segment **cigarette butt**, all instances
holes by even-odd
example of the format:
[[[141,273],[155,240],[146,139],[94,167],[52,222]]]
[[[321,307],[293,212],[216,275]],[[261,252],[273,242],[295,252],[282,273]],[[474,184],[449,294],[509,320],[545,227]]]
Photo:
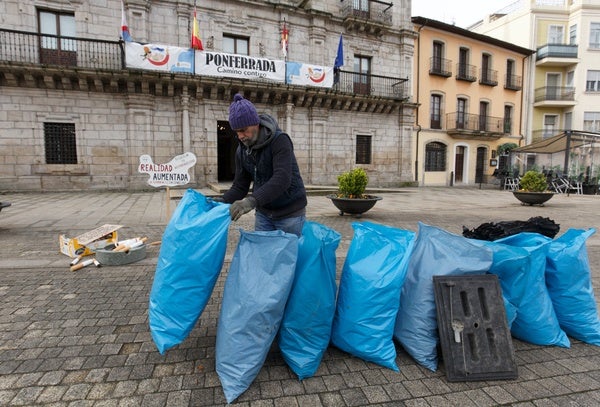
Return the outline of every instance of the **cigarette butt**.
[[[80,261],[83,256],[81,255],[79,255],[71,261],[70,265],[72,266],[76,265]]]
[[[101,263],[94,258],[95,259],[91,259],[93,260],[93,264],[97,267],[100,267],[101,265]]]
[[[70,271],[74,272],[91,264],[92,264],[94,259],[89,259],[70,267]]]

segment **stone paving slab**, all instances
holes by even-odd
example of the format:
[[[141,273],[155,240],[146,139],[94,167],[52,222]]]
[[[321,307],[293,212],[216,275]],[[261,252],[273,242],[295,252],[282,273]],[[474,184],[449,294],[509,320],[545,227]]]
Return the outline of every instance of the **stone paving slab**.
[[[3,194],[0,200],[13,203],[0,213],[0,406],[219,406],[227,404],[215,369],[214,347],[218,314],[227,270],[241,228],[252,229],[253,217],[250,213],[231,226],[226,263],[212,296],[196,327],[182,344],[160,356],[150,338],[147,319],[148,297],[160,248],[149,248],[147,259],[128,265],[96,268],[89,267],[73,273],[68,268],[70,259],[58,252],[58,234],[73,236],[106,223],[123,224],[120,237],[147,236],[150,241],[160,240],[167,221],[167,201],[163,191],[136,193],[93,192],[85,193]],[[501,405],[528,406],[551,405],[600,406],[600,348],[572,340],[571,349],[537,346],[514,339],[519,379],[452,383],[446,380],[443,362],[436,373],[421,367],[397,345],[399,373],[356,358],[330,346],[315,376],[299,382],[285,363],[274,345],[256,380],[234,404],[242,406],[489,406]],[[420,221],[460,235],[463,225],[472,229],[486,221],[525,220],[533,216],[547,216],[561,225],[561,233],[569,228],[597,228],[600,224],[600,196],[556,195],[543,207],[522,206],[509,192],[492,189],[462,188],[410,188],[397,192],[382,192],[383,200],[361,218],[341,216],[325,196],[309,196],[308,219],[328,225],[343,235],[338,252],[338,276],[351,240],[353,222],[368,221],[414,230]],[[600,290],[600,238],[596,233],[587,242],[595,292]],[[168,203],[173,211],[176,200]]]

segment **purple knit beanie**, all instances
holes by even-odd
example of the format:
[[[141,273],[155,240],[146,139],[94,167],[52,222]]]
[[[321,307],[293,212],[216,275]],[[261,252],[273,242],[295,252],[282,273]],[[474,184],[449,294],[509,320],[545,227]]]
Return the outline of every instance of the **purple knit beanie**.
[[[233,130],[242,129],[249,126],[260,124],[260,118],[254,105],[249,101],[243,98],[241,94],[237,93],[234,97],[233,101],[229,108],[229,124]]]

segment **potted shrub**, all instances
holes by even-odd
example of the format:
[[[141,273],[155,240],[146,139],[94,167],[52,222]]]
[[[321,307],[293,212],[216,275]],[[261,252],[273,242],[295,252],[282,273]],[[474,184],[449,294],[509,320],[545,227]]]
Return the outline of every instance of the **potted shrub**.
[[[542,206],[547,201],[553,197],[553,192],[549,191],[546,176],[541,172],[533,170],[529,170],[520,178],[518,190],[513,191],[513,195],[523,203],[521,204],[530,205],[538,205]]]
[[[365,192],[368,182],[368,177],[364,169],[360,168],[355,168],[338,176],[338,190],[336,194],[332,194],[327,196],[339,210],[339,214],[342,215],[345,213],[357,215],[359,216],[373,207],[377,201],[382,199],[381,197],[365,194]]]

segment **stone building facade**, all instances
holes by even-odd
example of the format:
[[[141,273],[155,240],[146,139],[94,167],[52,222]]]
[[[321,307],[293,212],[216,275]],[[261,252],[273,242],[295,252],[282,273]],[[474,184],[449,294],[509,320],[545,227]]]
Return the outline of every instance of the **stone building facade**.
[[[412,153],[415,109],[411,89],[415,35],[410,19],[411,1],[395,2],[341,0],[305,1],[201,1],[196,9],[204,50],[235,53],[279,60],[283,58],[280,39],[284,27],[290,32],[286,60],[332,67],[337,54],[339,39],[343,33],[344,62],[339,82],[331,88],[291,85],[284,83],[126,68],[123,43],[119,38],[122,14],[120,1],[48,0],[7,0],[0,3],[0,189],[13,191],[147,189],[147,174],[138,173],[139,156],[149,154],[156,163],[164,163],[189,150],[197,156],[189,187],[200,187],[232,180],[235,137],[228,125],[228,106],[237,91],[253,102],[259,111],[273,115],[291,136],[306,184],[333,185],[340,173],[359,165],[367,170],[371,186],[399,186],[413,182]],[[136,42],[189,47],[194,1],[125,0],[123,4],[130,33]]]

